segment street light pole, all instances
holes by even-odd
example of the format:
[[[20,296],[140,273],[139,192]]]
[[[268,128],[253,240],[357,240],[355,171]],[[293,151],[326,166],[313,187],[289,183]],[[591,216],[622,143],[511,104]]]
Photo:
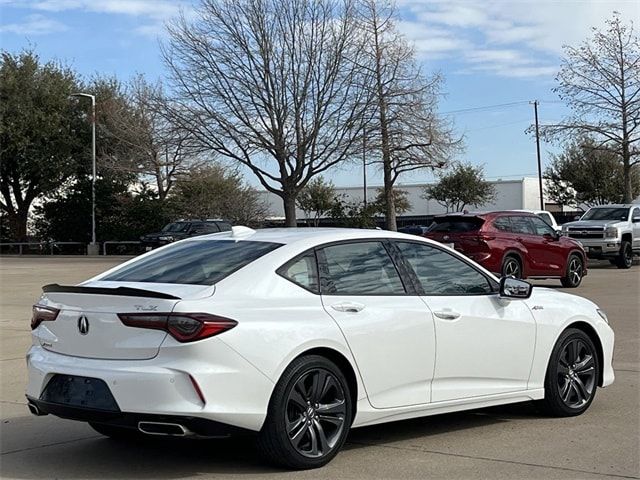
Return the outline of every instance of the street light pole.
[[[534,106],[535,126],[536,147],[537,153],[538,175],[539,188],[540,202],[540,209],[545,210],[543,187],[541,159],[540,146],[539,126],[538,115],[538,105],[539,103],[536,99],[532,102]]]
[[[86,97],[91,99],[91,113],[92,135],[92,232],[91,230],[92,240],[86,252],[90,255],[95,255],[99,254],[99,249],[96,240],[96,219],[95,215],[96,203],[96,194],[95,190],[96,182],[96,119],[95,96],[90,94],[82,93],[73,93],[71,97]]]

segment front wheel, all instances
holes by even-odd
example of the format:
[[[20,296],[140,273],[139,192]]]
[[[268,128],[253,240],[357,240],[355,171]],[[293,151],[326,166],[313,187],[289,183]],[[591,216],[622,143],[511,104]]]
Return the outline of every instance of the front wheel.
[[[627,241],[623,241],[621,245],[620,251],[617,260],[617,267],[621,269],[627,269],[631,268],[633,260],[633,253],[631,243]]]
[[[579,286],[582,280],[584,273],[584,266],[582,258],[576,254],[571,254],[567,260],[566,273],[564,277],[561,280],[562,285],[567,288],[575,288]]]
[[[590,338],[581,330],[570,328],[563,332],[555,345],[551,355],[546,374],[545,383],[545,396],[541,403],[544,409],[553,416],[574,416],[582,414],[590,405],[594,398],[598,382],[600,368],[595,346]]]
[[[313,355],[297,358],[287,368],[276,386],[270,402],[267,417],[258,437],[258,448],[269,462],[289,468],[298,469],[318,468],[328,463],[338,453],[345,441],[351,424],[353,408],[348,383],[344,375],[336,365],[324,357]]]

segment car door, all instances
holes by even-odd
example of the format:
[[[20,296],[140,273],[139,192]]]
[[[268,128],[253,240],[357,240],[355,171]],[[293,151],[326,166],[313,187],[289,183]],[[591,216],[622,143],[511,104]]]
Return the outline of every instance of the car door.
[[[359,241],[328,245],[317,250],[321,284],[321,294],[324,308],[340,327],[355,359],[371,405],[376,408],[386,408],[428,403],[430,395],[429,391],[435,360],[435,343],[433,318],[421,300],[403,280],[397,266],[389,255],[385,241]]]
[[[634,207],[632,211],[630,219],[632,223],[631,224],[633,231],[633,237],[632,246],[634,250],[640,250],[640,207]]]
[[[551,226],[537,216],[530,216],[529,220],[533,226],[536,238],[530,240],[528,247],[529,253],[538,267],[538,275],[562,276],[565,274],[566,264],[569,252],[565,244],[560,241],[560,237]]]
[[[398,248],[406,265],[414,275],[421,292],[421,298],[433,314],[437,347],[434,373],[431,388],[431,401],[436,402],[507,393],[526,390],[533,358],[536,335],[536,326],[532,314],[523,301],[505,301],[498,298],[496,282],[462,257],[437,246],[407,241],[397,241],[393,243]]]
[[[548,268],[545,255],[541,255],[543,242],[541,237],[537,236],[529,216],[519,215],[510,216],[511,227],[514,239],[521,245],[524,255],[524,259],[523,271],[526,276],[544,275]]]

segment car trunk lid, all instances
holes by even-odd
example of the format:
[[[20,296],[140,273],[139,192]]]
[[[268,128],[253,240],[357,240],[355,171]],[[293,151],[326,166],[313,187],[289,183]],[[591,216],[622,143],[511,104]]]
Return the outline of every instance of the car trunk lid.
[[[99,359],[139,360],[152,358],[156,356],[167,333],[161,330],[147,329],[125,326],[119,318],[117,313],[171,313],[181,298],[198,298],[212,294],[214,287],[199,285],[175,285],[142,283],[102,282],[96,281],[77,286],[46,285],[43,289],[44,293],[37,304],[60,310],[54,321],[45,321],[33,332],[41,346],[50,351],[72,356]]]

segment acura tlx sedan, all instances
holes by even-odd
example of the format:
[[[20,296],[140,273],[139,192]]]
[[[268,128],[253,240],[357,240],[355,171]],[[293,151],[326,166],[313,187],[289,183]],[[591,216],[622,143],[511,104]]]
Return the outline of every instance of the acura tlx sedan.
[[[276,229],[256,231],[236,226],[232,231],[186,239],[142,255],[76,286],[47,285],[32,312],[33,345],[27,355],[29,374],[27,396],[31,412],[88,422],[97,432],[121,440],[151,435],[215,437],[254,432],[260,451],[271,461],[290,468],[316,468],[329,462],[342,447],[350,428],[415,417],[534,400],[553,416],[573,416],[583,413],[593,401],[596,389],[613,383],[612,355],[615,337],[604,312],[588,300],[506,277],[498,281],[491,273],[446,246],[419,237],[377,230],[321,229]]]

